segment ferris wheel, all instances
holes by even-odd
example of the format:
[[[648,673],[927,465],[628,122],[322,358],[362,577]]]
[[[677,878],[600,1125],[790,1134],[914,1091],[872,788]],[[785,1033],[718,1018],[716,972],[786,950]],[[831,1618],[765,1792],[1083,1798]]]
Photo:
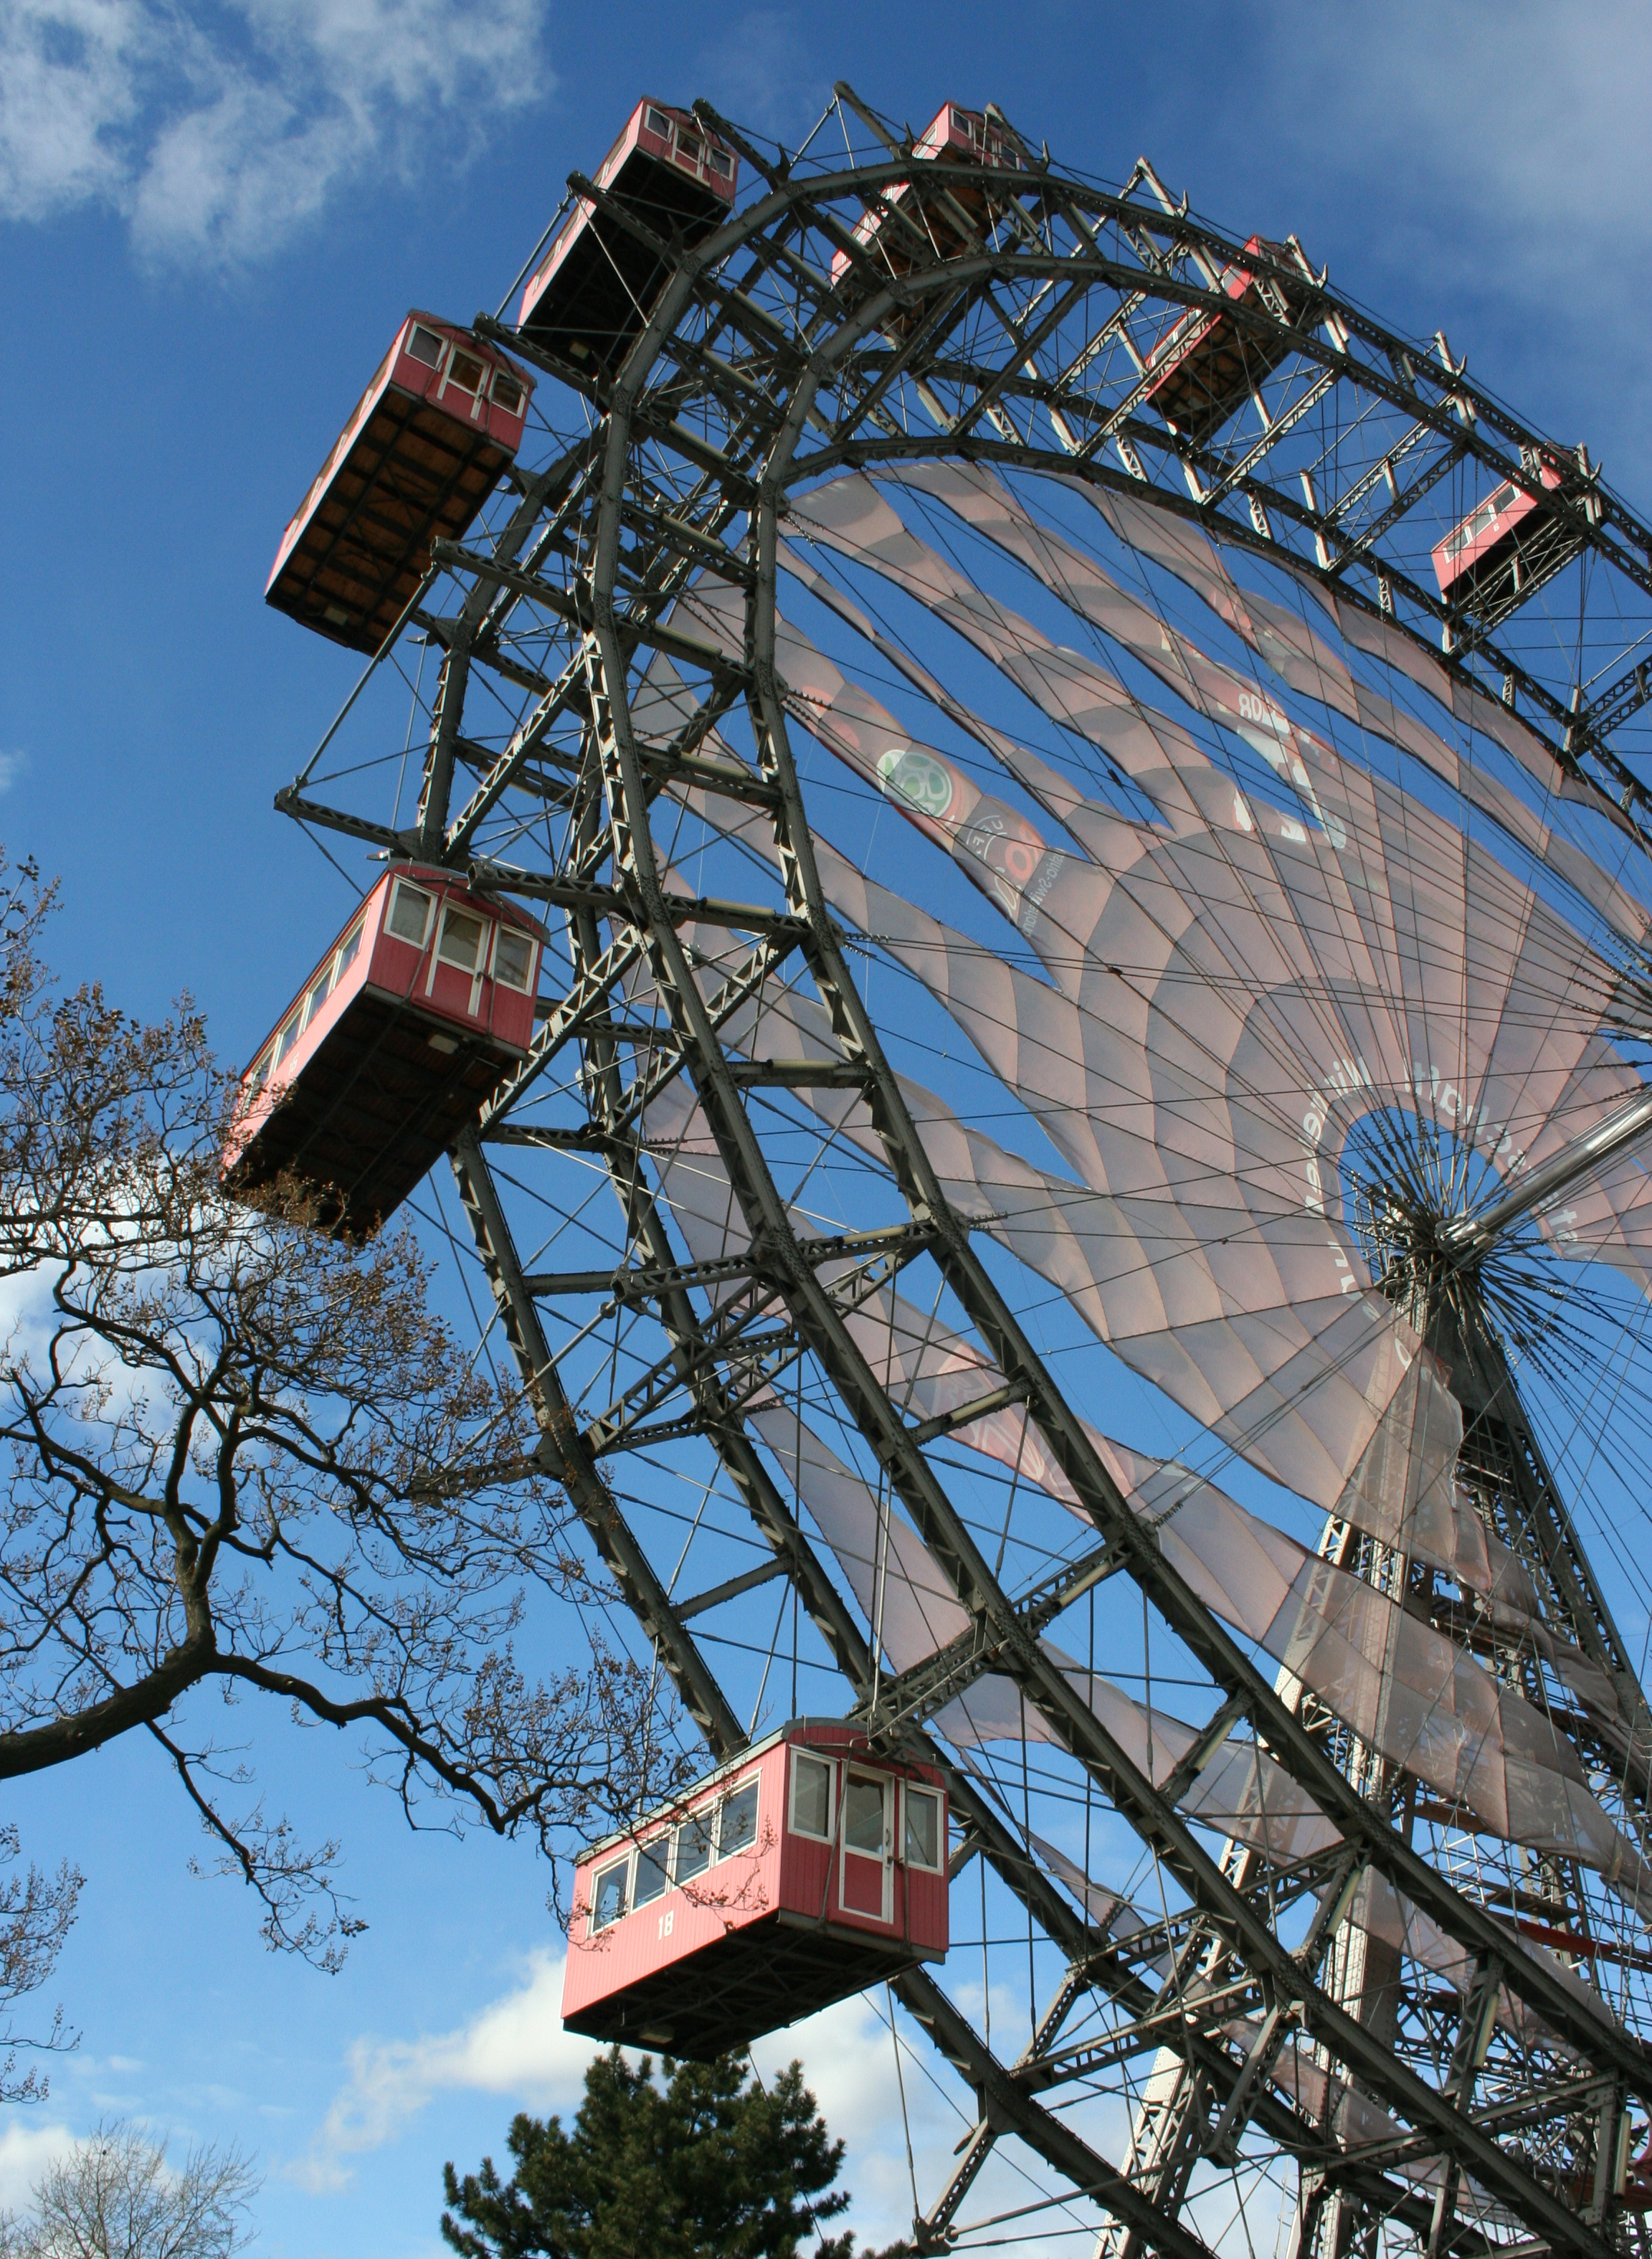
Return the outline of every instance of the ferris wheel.
[[[1591,1553],[1645,1606],[1652,924],[1652,540],[1581,446],[1527,431],[1450,348],[1392,334],[1338,291],[1301,245],[1206,225],[1140,160],[1120,189],[1058,163],[994,108],[947,106],[915,137],[843,88],[802,153],[773,153],[709,109],[642,101],[594,179],[580,175],[496,319],[410,315],[281,543],[269,600],[370,659],[345,712],[277,806],[387,865],[252,1069],[234,1163],[244,1183],[294,1163],[336,1187],[339,1228],[362,1229],[409,1198],[452,1232],[539,1419],[542,1451],[622,1593],[666,1714],[705,1746],[705,1785],[581,1864],[567,2012],[579,2028],[686,2052],[736,2043],[863,1985],[888,1983],[961,2117],[951,2171],[917,2198],[922,2248],[1085,2230],[1100,2253],[1645,2252],[1652,2190],[1652,1716]]]

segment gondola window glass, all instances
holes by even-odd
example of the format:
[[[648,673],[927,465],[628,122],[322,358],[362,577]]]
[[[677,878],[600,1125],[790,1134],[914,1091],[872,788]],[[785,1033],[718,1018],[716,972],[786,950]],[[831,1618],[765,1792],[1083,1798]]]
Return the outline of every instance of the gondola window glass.
[[[415,324],[408,338],[407,350],[409,356],[433,368],[440,363],[443,342],[434,332],[422,324]]]
[[[388,923],[389,932],[397,938],[422,947],[426,933],[431,898],[420,890],[403,882],[397,884]]]
[[[593,1927],[602,1928],[622,1918],[627,1911],[627,1887],[630,1862],[627,1856],[599,1872],[595,1884],[593,1903]]]
[[[736,1852],[749,1849],[756,1841],[758,1794],[758,1784],[752,1780],[725,1799],[722,1807],[719,1839],[719,1856],[725,1858]]]
[[[905,1859],[908,1865],[935,1871],[940,1867],[940,1806],[937,1794],[908,1784],[905,1791]]]
[[[668,1833],[640,1849],[637,1854],[635,1904],[639,1906],[649,1903],[664,1894],[670,1885],[669,1865],[671,1839]]]
[[[882,1856],[886,1842],[885,1817],[887,1783],[879,1778],[851,1775],[847,1785],[845,1801],[844,1841],[850,1849],[872,1856]]]
[[[678,1831],[675,1878],[679,1884],[704,1871],[711,1862],[714,1814],[707,1813],[685,1822]]]
[[[487,923],[473,914],[450,906],[445,911],[438,951],[441,960],[474,973],[481,961]]]
[[[832,1830],[832,1768],[829,1763],[799,1752],[793,1758],[792,1810],[791,1823],[793,1833],[821,1840],[830,1840]]]
[[[495,978],[506,986],[522,992],[529,988],[533,944],[528,937],[502,926],[495,948]]]

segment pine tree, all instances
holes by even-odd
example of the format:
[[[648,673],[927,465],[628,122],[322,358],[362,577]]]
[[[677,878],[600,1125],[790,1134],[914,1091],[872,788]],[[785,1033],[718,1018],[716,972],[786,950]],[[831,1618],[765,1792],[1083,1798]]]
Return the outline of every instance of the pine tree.
[[[444,2237],[462,2259],[792,2259],[807,2244],[809,2259],[852,2259],[853,2234],[828,2237],[822,2232],[850,2203],[848,2191],[835,2189],[845,2145],[833,2140],[795,2062],[766,2091],[730,2056],[709,2064],[663,2063],[661,2084],[646,2056],[635,2070],[616,2049],[590,2065],[573,2128],[520,2113],[507,2136],[516,2172],[502,2184],[491,2158],[461,2181],[451,2163],[445,2167]],[[898,2259],[911,2248],[903,2244],[860,2259]]]

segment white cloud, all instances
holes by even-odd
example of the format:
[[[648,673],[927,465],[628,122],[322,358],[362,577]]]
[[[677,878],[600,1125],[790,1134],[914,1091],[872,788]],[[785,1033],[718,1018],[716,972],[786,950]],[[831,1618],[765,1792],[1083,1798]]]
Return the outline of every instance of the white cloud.
[[[1394,0],[1381,7],[1327,7],[1312,0],[1249,0],[1245,28],[1256,43],[1255,103],[1236,104],[1180,143],[1175,188],[1188,187],[1196,205],[1243,232],[1265,217],[1266,232],[1296,229],[1314,261],[1328,260],[1332,287],[1350,289],[1387,323],[1426,338],[1440,325],[1473,375],[1566,445],[1583,439],[1614,488],[1643,494],[1652,455],[1645,438],[1652,383],[1645,374],[1638,292],[1628,282],[1652,254],[1652,146],[1645,132],[1641,91],[1652,73],[1652,12],[1639,0]]]
[[[0,1370],[27,1366],[37,1380],[55,1364],[65,1379],[81,1387],[97,1382],[95,1405],[85,1405],[90,1422],[85,1440],[94,1453],[106,1455],[121,1422],[134,1420],[147,1430],[151,1425],[147,1409],[157,1402],[155,1374],[123,1360],[91,1333],[79,1333],[56,1303],[53,1293],[60,1266],[46,1262],[0,1279]],[[99,2065],[95,2058],[76,2055],[73,2064],[85,2072],[98,2069],[124,2072],[143,2067],[128,2057],[111,2056]],[[130,2096],[97,2096],[99,2106],[123,2110],[132,2106]],[[0,1402],[8,1400],[9,1383],[0,1382]]]
[[[67,2124],[42,2121],[32,2115],[15,2115],[0,2130],[0,2212],[18,2211],[28,2203],[33,2185],[48,2164],[73,2147],[75,2137]]]
[[[554,84],[540,45],[547,0],[229,0],[211,20],[156,0],[0,0],[0,216],[31,221],[95,200],[125,214],[140,253],[154,261],[230,266],[267,255],[317,217],[347,184],[371,170],[407,173],[438,156],[461,160],[481,146],[499,116],[539,98]]]
[[[9,791],[20,776],[26,773],[28,764],[26,756],[21,753],[14,752],[0,752],[0,795]]]
[[[53,1270],[43,1265],[0,1279],[0,1354],[9,1359],[39,1358],[48,1348],[51,1333]]]
[[[564,1961],[542,1951],[529,1961],[522,1981],[454,2030],[409,2039],[361,2039],[346,2050],[347,2074],[307,2153],[288,2170],[288,2177],[315,2194],[330,2194],[349,2184],[354,2160],[398,2140],[422,2110],[442,2093],[460,2090],[499,2095],[509,2107],[570,2114],[579,2106],[586,2067],[600,2050],[595,2043],[564,2032],[559,2016]],[[844,2221],[874,2246],[908,2231],[913,2209],[906,2143],[909,2129],[920,2188],[932,2192],[944,2182],[954,2146],[969,2120],[940,2091],[952,2084],[927,2045],[907,2027],[905,2111],[880,1993],[840,2003],[756,2043],[752,2056],[765,2081],[796,2057],[833,2134],[848,2144],[844,2178],[855,2200]],[[994,2013],[1014,2013],[1007,1997]]]
[[[410,2040],[359,2040],[347,2050],[348,2081],[335,2097],[308,2154],[291,2169],[291,2177],[317,2194],[338,2188],[350,2179],[348,2159],[381,2147],[402,2134],[411,2119],[442,2091],[461,2089],[507,2095],[516,2104],[544,2110],[577,2105],[586,2066],[600,2050],[594,2042],[565,2032],[560,2013],[564,1961],[542,1952],[530,1958],[524,1983],[488,2005],[459,2029]]]
[[[751,2054],[765,2081],[796,2057],[830,2130],[847,2144],[840,2185],[851,2192],[851,2205],[833,2228],[851,2227],[859,2242],[875,2248],[911,2234],[915,2183],[919,2203],[931,2202],[950,2179],[958,2144],[977,2114],[975,2102],[905,2012],[895,2010],[902,2049],[899,2074],[883,1989],[878,1986],[756,2042]],[[965,2225],[1032,2202],[1062,2185],[1018,2144],[1004,2144],[988,2162],[965,2208]],[[1094,2234],[1095,2214],[1079,2199],[1047,2216],[1036,2212],[1021,2222],[1023,2259],[1055,2259],[1084,2245],[1065,2241],[1062,2232],[1078,2225]],[[997,2050],[1015,2056],[1026,2035],[1027,1998],[994,1983],[992,2020]],[[958,1968],[946,1986],[958,2007],[979,2030],[984,2000],[980,1986]],[[1102,2130],[1114,2138],[1100,2143],[1105,2154],[1118,2155],[1129,2122],[1106,2127],[1082,2121],[1077,2128],[1093,2141]],[[1057,2231],[1047,2241],[1038,2231],[1047,2226]]]
[[[968,2122],[949,2107],[926,2072],[941,2068],[933,2050],[906,2024],[901,2076],[897,2075],[894,2040],[883,2014],[884,1997],[880,1990],[843,2001],[756,2043],[752,2056],[765,2081],[797,2058],[831,2134],[847,2144],[841,2184],[851,2191],[853,2204],[833,2230],[847,2226],[872,2248],[911,2233],[914,2168],[921,2198],[932,2198],[949,2178],[953,2148]],[[909,2134],[913,2156],[909,2165],[906,2148]]]
[[[793,2026],[773,2032],[753,2045],[752,2057],[765,2080],[770,2080],[795,2058],[803,2063],[806,2081],[834,2135],[843,2137],[854,2149],[879,2141],[901,2122],[901,2095],[889,2028],[881,2013],[882,1991],[845,1999]],[[908,2066],[908,2085],[919,2075]]]
[[[115,140],[137,111],[139,74],[153,61],[154,21],[132,0],[61,0],[41,6],[18,0],[0,16],[0,208],[13,217],[39,219],[61,206],[114,191],[121,171]]]
[[[1443,11],[1430,0],[1396,0],[1382,10],[1329,9],[1278,0],[1263,11],[1271,19],[1272,114],[1321,146],[1334,129],[1337,166],[1362,160],[1391,185],[1373,207],[1378,238],[1397,229],[1423,240],[1436,260],[1474,258],[1464,239],[1485,230],[1505,239],[1511,256],[1492,285],[1536,296],[1577,277],[1578,264],[1622,274],[1627,238],[1643,244],[1652,230],[1652,154],[1644,129],[1642,93],[1652,70],[1652,16],[1640,0],[1464,0]]]
[[[1463,0],[1444,16],[1428,0],[1394,0],[1376,12],[1323,11],[1302,0],[1273,0],[1264,7],[1278,37],[1278,55],[1292,53],[1302,73],[1327,83],[1327,64],[1340,59],[1349,75],[1336,85],[1337,114],[1371,123],[1385,119],[1396,146],[1406,146],[1416,166],[1459,165],[1466,173],[1490,166],[1521,204],[1535,209],[1587,196],[1592,185],[1584,160],[1604,129],[1606,167],[1630,158],[1627,128],[1639,114],[1642,65],[1652,50],[1652,27],[1639,0]],[[1437,129],[1425,142],[1411,139],[1414,120],[1426,114]],[[1530,131],[1541,122],[1547,130],[1540,152]],[[1570,183],[1558,175],[1568,167],[1577,174]]]

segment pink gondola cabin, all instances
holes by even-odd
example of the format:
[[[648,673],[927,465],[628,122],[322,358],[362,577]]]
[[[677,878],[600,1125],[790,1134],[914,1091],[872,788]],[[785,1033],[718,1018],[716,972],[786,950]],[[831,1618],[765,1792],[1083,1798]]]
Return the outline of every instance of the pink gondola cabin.
[[[1433,549],[1431,559],[1442,595],[1492,626],[1509,615],[1526,597],[1581,550],[1583,538],[1572,524],[1554,510],[1548,498],[1562,487],[1562,474],[1556,464],[1541,459],[1528,481],[1504,481]]]
[[[1148,354],[1145,400],[1177,430],[1201,445],[1214,435],[1286,358],[1292,348],[1287,336],[1240,327],[1228,313],[1198,304],[1173,319]],[[1265,255],[1287,272],[1288,282],[1235,263],[1222,271],[1221,281],[1223,296],[1236,308],[1254,307],[1287,324],[1299,318],[1305,300],[1293,286],[1297,274],[1305,285],[1314,281],[1311,267],[1294,239],[1280,244],[1253,235],[1243,246],[1247,256]]]
[[[602,2041],[663,2049],[680,2058],[707,2060],[919,1963],[944,1958],[948,1942],[948,1807],[943,1777],[934,1766],[879,1754],[848,1724],[801,1720],[756,1744],[641,1827],[599,1843],[577,1863],[563,2003],[566,2027]]]
[[[266,602],[329,638],[367,654],[379,651],[429,570],[436,538],[460,538],[480,511],[521,447],[534,380],[505,356],[464,329],[416,310],[407,316],[384,359],[283,534],[267,587]]]
[[[523,337],[583,373],[615,374],[642,328],[671,270],[665,258],[608,214],[580,200],[525,285],[517,323]],[[737,153],[689,112],[647,97],[638,103],[594,177],[595,185],[630,213],[662,244],[678,238],[686,249],[696,245],[728,219],[737,188]]]
[[[984,238],[1004,207],[1002,196],[980,182],[959,181],[941,189],[927,182],[914,198],[911,183],[899,182],[888,187],[856,224],[853,239],[871,255],[871,267],[859,266],[844,249],[834,253],[830,276],[841,296],[852,307],[880,284],[935,261],[964,255],[975,246],[972,235]],[[1022,160],[1015,141],[986,114],[948,102],[913,145],[913,157],[927,163],[1022,169]],[[926,316],[926,307],[893,309],[882,324],[890,334],[905,335]]]
[[[455,873],[406,864],[394,868],[375,886],[310,975],[245,1075],[236,1125],[224,1161],[226,1185],[249,1201],[285,1171],[325,1191],[322,1220],[345,1236],[364,1237],[397,1207],[527,1052],[531,1041],[544,928],[515,906],[474,891]]]

